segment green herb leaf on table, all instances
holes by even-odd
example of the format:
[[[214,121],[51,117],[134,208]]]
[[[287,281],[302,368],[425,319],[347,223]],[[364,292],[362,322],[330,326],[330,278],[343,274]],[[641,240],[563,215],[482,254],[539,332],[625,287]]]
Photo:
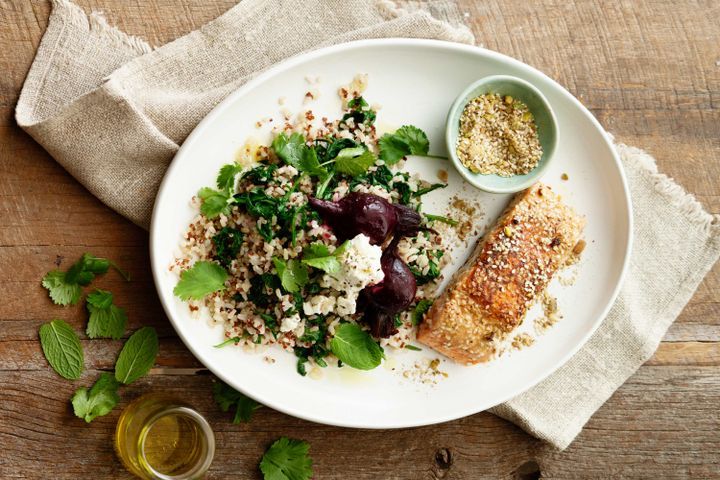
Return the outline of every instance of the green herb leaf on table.
[[[66,322],[57,319],[44,324],[40,327],[39,334],[43,353],[53,369],[61,376],[70,380],[75,380],[79,379],[82,373],[84,365],[84,356],[82,347],[78,336]]]
[[[282,437],[273,443],[263,456],[260,465],[260,469],[263,474],[264,480],[308,480],[313,476],[312,465],[312,459],[308,456],[310,445],[306,442]]]
[[[419,325],[422,321],[426,312],[432,307],[433,300],[424,299],[419,301],[413,310],[411,316],[412,320],[412,324],[415,326]]]
[[[381,361],[384,356],[383,350],[366,331],[362,330],[359,325],[350,323],[345,323],[336,328],[335,335],[331,341],[331,347],[332,353],[340,359],[343,363],[360,370],[370,370],[380,365]]]
[[[193,299],[200,300],[209,294],[217,291],[224,290],[226,281],[228,277],[227,271],[222,267],[213,262],[207,261],[198,261],[189,269],[181,273],[180,280],[173,290],[174,294],[183,300]]]
[[[111,338],[116,340],[121,338],[125,330],[127,320],[127,316],[125,310],[113,304],[113,296],[111,292],[97,289],[89,294],[86,299],[86,305],[90,315],[86,329],[86,333],[89,338]]]
[[[148,373],[154,364],[158,351],[158,338],[155,329],[151,327],[142,327],[134,333],[130,337],[125,343],[116,362],[115,369],[115,378],[120,382],[124,384],[129,384]]]
[[[233,197],[229,191],[219,191],[208,187],[204,187],[199,190],[198,195],[201,198],[202,202],[200,209],[203,214],[208,218],[212,219],[220,215],[221,213],[226,215],[230,214],[231,204]]]
[[[58,270],[53,270],[46,274],[42,281],[42,286],[48,290],[52,301],[56,304],[65,306],[75,304],[79,301],[82,294],[82,287],[87,285],[98,275],[106,273],[111,266],[117,270],[125,279],[129,281],[129,274],[123,271],[113,262],[107,259],[96,257],[85,252],[80,259],[75,263],[65,272]]]
[[[346,148],[340,151],[335,159],[335,169],[337,172],[353,176],[365,173],[376,161],[375,156],[368,150],[363,147],[355,147],[351,148]]]
[[[235,411],[232,423],[237,424],[250,421],[254,411],[263,406],[250,398],[234,389],[221,381],[217,381],[213,386],[213,396],[215,401],[219,406],[223,412],[227,412],[231,407],[235,406]]]
[[[416,346],[410,344],[406,344],[404,347],[405,349],[413,351],[422,351],[422,349]]]
[[[225,191],[232,191],[235,185],[235,179],[236,175],[242,171],[243,167],[236,163],[228,164],[222,166],[216,180],[217,189]]]
[[[273,262],[278,273],[282,286],[286,291],[292,293],[297,292],[308,282],[309,273],[306,266],[296,259],[290,259],[287,262],[277,257],[273,257]]]
[[[65,306],[75,304],[79,301],[82,293],[82,288],[80,284],[66,281],[66,273],[59,270],[53,270],[46,274],[42,281],[42,286],[48,290],[52,301],[56,304]]]
[[[119,385],[118,381],[109,373],[103,372],[100,377],[95,383],[89,391],[86,387],[79,388],[74,394],[71,401],[75,415],[89,423],[97,417],[107,415],[119,402],[120,398],[117,392]]]

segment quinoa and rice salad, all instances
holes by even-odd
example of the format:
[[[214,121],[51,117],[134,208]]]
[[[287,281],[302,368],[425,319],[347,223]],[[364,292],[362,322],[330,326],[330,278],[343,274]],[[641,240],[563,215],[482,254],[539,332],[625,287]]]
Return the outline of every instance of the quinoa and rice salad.
[[[379,365],[387,348],[413,348],[415,328],[431,305],[448,256],[443,238],[453,220],[422,210],[423,195],[446,184],[429,182],[403,171],[410,155],[428,155],[429,143],[423,131],[409,124],[379,137],[375,125],[377,107],[371,107],[362,96],[368,78],[359,74],[349,86],[339,89],[344,109],[339,119],[316,118],[311,110],[304,111],[295,122],[286,114],[274,127],[272,144],[247,147],[242,156],[246,161],[223,166],[213,188],[202,188],[191,202],[199,212],[184,234],[180,255],[169,268],[180,276],[175,292],[197,317],[207,307],[212,322],[224,326],[226,341],[220,345],[254,349],[274,344],[298,356],[297,371],[304,376],[311,366],[344,365],[367,370]],[[385,310],[381,300],[393,295],[392,288],[407,290],[408,281],[416,292],[405,300],[392,299]],[[388,276],[397,272],[411,272],[411,278],[396,280]],[[384,216],[362,221],[363,212],[376,215],[379,207]]]

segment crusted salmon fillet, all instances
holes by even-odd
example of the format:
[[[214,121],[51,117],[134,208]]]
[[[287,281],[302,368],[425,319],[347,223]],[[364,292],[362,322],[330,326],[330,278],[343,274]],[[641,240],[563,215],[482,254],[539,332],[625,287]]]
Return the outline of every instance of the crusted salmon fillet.
[[[547,286],[558,269],[565,265],[580,238],[585,222],[573,209],[563,203],[560,197],[549,186],[539,183],[522,192],[518,193],[496,224],[480,241],[465,266],[460,269],[442,294],[436,300],[418,329],[417,340],[461,363],[474,364],[491,360],[496,354],[499,346],[523,320],[528,310]]]

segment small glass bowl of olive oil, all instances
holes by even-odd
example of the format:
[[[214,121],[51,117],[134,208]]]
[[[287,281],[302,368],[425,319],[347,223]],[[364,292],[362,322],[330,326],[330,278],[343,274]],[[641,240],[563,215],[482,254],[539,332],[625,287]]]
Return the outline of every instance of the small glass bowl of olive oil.
[[[130,472],[143,479],[152,480],[188,480],[201,478],[205,474],[211,463],[214,455],[215,441],[212,430],[205,418],[187,405],[169,396],[161,394],[149,394],[136,399],[122,413],[118,421],[115,436],[115,448],[119,457]]]

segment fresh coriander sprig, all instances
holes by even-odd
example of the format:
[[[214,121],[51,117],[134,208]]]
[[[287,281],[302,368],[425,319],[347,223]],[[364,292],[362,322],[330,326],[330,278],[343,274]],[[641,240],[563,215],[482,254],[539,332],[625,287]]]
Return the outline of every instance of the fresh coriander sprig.
[[[113,296],[111,292],[97,289],[87,295],[86,302],[86,306],[90,314],[86,329],[86,333],[89,338],[111,338],[117,340],[121,338],[125,330],[127,319],[127,315],[124,309],[113,304]]]
[[[115,262],[102,258],[93,256],[85,252],[80,259],[65,272],[55,269],[46,274],[42,281],[42,286],[47,289],[52,300],[56,304],[65,306],[75,304],[79,301],[82,294],[82,287],[86,286],[98,275],[106,273],[110,267],[114,268],[126,281],[130,281],[130,275],[119,268]]]
[[[112,374],[103,371],[100,377],[95,383],[89,391],[84,387],[78,389],[74,394],[71,401],[75,415],[89,423],[97,417],[106,415],[119,403],[120,399],[118,392],[119,384]]]
[[[313,476],[312,463],[312,459],[308,456],[310,445],[306,442],[282,437],[273,443],[263,456],[260,465],[260,469],[263,475],[264,480],[308,480]]]
[[[213,398],[223,412],[227,412],[231,407],[235,406],[235,412],[233,418],[232,423],[236,424],[249,422],[254,411],[263,406],[259,403],[234,389],[221,381],[218,381],[213,384]]]

